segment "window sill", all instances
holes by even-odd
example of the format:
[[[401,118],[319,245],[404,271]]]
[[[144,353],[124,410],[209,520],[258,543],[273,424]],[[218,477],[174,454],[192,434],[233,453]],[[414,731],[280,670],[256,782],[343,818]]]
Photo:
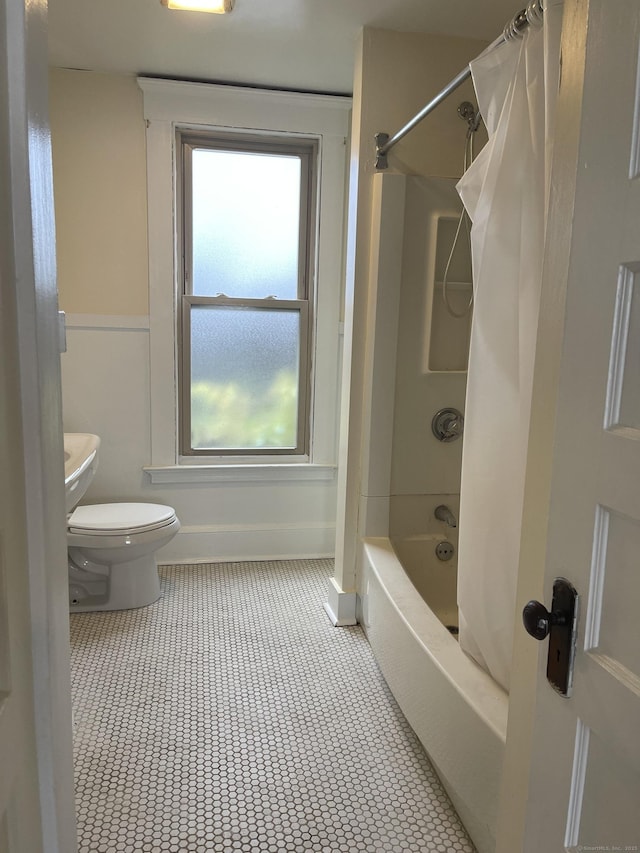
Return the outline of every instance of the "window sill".
[[[336,474],[336,466],[330,465],[303,463],[305,464],[294,464],[190,465],[146,466],[142,469],[148,474],[152,483],[157,484],[216,483],[226,483],[310,481],[334,481]]]

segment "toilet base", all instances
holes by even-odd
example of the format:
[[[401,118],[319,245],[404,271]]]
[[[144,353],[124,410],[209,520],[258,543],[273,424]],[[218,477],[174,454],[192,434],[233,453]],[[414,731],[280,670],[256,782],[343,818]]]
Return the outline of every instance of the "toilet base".
[[[159,599],[161,594],[157,565],[154,554],[146,555],[135,560],[107,565],[93,563],[86,559],[80,559],[76,549],[69,549],[69,606],[71,612],[85,612],[133,609],[150,605]]]

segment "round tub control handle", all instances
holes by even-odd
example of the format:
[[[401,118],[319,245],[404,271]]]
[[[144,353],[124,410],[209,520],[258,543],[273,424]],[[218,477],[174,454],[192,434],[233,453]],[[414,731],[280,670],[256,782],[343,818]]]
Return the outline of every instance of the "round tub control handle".
[[[525,629],[531,636],[540,641],[545,639],[548,635],[553,625],[563,625],[567,623],[566,614],[553,612],[549,612],[541,602],[533,600],[527,603],[523,609],[523,622]]]
[[[434,416],[432,420],[432,431],[434,435],[439,441],[448,443],[454,441],[462,436],[463,431],[464,419],[463,415],[456,408],[445,408],[438,411]]]

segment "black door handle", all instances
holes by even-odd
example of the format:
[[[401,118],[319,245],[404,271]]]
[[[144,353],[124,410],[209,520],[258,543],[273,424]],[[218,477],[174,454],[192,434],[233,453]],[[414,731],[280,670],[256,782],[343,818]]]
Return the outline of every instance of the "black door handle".
[[[525,629],[531,636],[540,641],[549,636],[549,644],[547,662],[547,678],[554,688],[563,696],[569,696],[571,691],[575,650],[578,596],[574,587],[565,578],[557,578],[554,583],[551,611],[547,610],[541,602],[534,600],[528,602],[523,609],[522,617]]]
[[[543,604],[536,600],[532,600],[525,605],[522,616],[525,629],[531,636],[540,641],[545,639],[548,635],[553,625],[565,625],[567,620],[567,614],[556,612],[549,612]]]

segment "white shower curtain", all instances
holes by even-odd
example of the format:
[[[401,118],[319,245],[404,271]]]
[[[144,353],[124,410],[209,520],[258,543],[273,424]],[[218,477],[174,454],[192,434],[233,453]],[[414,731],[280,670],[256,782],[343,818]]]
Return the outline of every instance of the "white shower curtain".
[[[461,646],[508,691],[514,626],[515,600],[529,424],[553,132],[553,120],[559,77],[559,51],[562,3],[546,2],[544,24],[531,24],[522,37],[490,50],[471,63],[473,82],[490,140],[457,186],[472,221],[474,301],[466,403],[461,492],[458,586]]]

